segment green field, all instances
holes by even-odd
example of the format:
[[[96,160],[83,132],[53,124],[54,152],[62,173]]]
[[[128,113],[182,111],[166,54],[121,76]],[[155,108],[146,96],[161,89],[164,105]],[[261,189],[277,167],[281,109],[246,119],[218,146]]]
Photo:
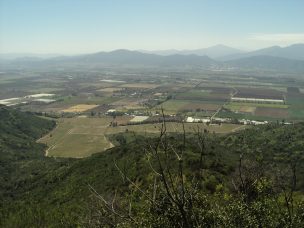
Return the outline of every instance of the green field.
[[[37,88],[29,90],[29,92],[34,93],[52,93],[64,90],[63,88],[52,88],[46,87],[44,88]]]
[[[236,113],[220,113],[220,117],[243,118],[250,119],[271,120],[280,119],[279,117],[274,115],[272,116],[261,116],[257,114],[255,108],[270,108],[278,111],[279,112],[283,110],[288,110],[288,116],[283,118],[291,121],[296,120],[302,120],[304,117],[304,98],[303,94],[297,94],[295,95],[291,95],[287,96],[287,104],[269,104],[257,103],[235,102],[230,102],[229,104],[225,104],[223,108],[229,109],[230,111]]]
[[[176,98],[182,97],[182,99],[189,99],[189,100],[193,99],[204,98],[210,96],[210,91],[204,90],[191,90],[186,92],[185,92],[177,95]]]
[[[175,114],[182,111],[187,110],[191,110],[195,111],[198,108],[205,110],[211,110],[211,112],[216,111],[223,103],[224,102],[214,101],[207,102],[209,101],[191,100],[169,100],[156,107],[156,109],[160,109],[162,107],[166,113],[167,114]]]
[[[290,106],[285,104],[275,104],[257,103],[235,102],[231,102],[229,103],[224,105],[224,109],[225,108],[231,111],[229,112],[223,112],[219,113],[218,117],[225,117],[239,119],[245,119],[262,120],[273,121],[280,118],[288,118],[289,116],[288,112],[290,111]],[[268,111],[261,112],[261,110],[266,110]],[[280,117],[280,113],[283,113]]]
[[[259,103],[254,103],[238,102],[231,102],[223,107],[230,109],[234,109],[236,110],[242,107],[261,107],[278,108],[282,108],[286,109],[290,106],[289,105],[283,104],[275,104]]]
[[[161,108],[162,107],[166,112],[167,113],[171,113],[171,112],[175,113],[179,110],[184,106],[190,102],[191,101],[183,100],[169,100],[165,102],[158,106],[157,108]]]
[[[296,96],[289,96],[288,98],[288,102],[290,105],[289,113],[290,113],[291,118],[295,119],[296,120],[303,120],[304,116],[304,95],[300,94],[302,95],[298,97]]]

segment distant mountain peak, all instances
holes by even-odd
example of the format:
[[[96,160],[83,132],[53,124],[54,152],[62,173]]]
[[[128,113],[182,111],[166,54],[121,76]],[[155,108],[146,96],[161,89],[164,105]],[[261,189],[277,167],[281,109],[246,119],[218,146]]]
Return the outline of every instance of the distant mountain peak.
[[[298,60],[304,60],[304,44],[298,43],[299,44],[294,44],[286,47],[274,46],[268,47],[245,53],[236,54],[230,55],[228,55],[222,58],[222,60],[233,60],[250,57],[257,56],[268,56],[284,58]]]
[[[221,44],[218,44],[211,46],[207,48],[204,49],[220,48],[231,49],[238,50],[238,49],[230,47],[226,45]]]
[[[288,47],[304,47],[304,43],[295,43],[297,44],[293,44]]]
[[[136,52],[138,51],[133,51],[126,49],[115,49],[117,50],[113,50],[108,53],[129,53]]]
[[[242,51],[238,49],[233,48],[222,44],[217,44],[217,45],[206,48],[197,49],[189,50],[180,50],[170,49],[166,50],[150,51],[141,51],[145,53],[146,53],[162,55],[166,56],[171,55],[177,54],[184,55],[192,55],[190,54],[201,56],[207,56],[211,58],[219,58],[219,57],[228,55],[242,53]]]

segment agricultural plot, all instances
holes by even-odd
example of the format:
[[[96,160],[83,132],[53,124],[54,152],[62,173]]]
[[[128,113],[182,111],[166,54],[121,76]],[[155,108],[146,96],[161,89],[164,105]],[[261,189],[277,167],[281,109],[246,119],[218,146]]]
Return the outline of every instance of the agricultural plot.
[[[130,120],[134,118],[133,116],[116,116],[115,119],[114,119],[111,121],[117,123],[117,125],[127,125],[130,121]]]
[[[271,78],[255,76],[250,77],[224,73],[207,74],[183,72],[125,72],[117,69],[113,71],[109,68],[103,72],[88,71],[46,72],[35,72],[1,75],[0,84],[0,102],[9,105],[13,102],[5,99],[23,97],[31,94],[40,93],[56,94],[54,103],[43,104],[36,102],[25,104],[16,100],[21,110],[35,112],[44,112],[51,116],[61,114],[62,111],[74,113],[63,116],[86,115],[101,116],[111,109],[124,113],[128,112],[134,115],[153,115],[163,107],[167,115],[185,115],[198,117],[212,116],[214,113],[218,117],[227,115],[232,118],[246,118],[272,120],[284,118],[291,121],[304,119],[304,99],[303,95],[304,81],[287,81],[283,78]],[[269,99],[280,99],[282,103],[244,102],[245,101],[232,102],[230,97],[237,97]],[[220,110],[221,106],[225,108]]]
[[[288,118],[289,114],[288,110],[286,109],[279,108],[261,107],[257,107],[255,113],[256,116],[262,116],[274,118]]]
[[[107,139],[105,135],[105,130],[113,119],[109,117],[99,118],[83,118],[79,117],[77,118],[63,118],[58,121],[58,125],[54,130],[44,137],[39,140],[39,142],[47,144],[48,148],[46,152],[46,156],[63,157],[72,157],[79,158],[89,156],[94,153],[101,152],[113,146]]]
[[[79,96],[71,96],[63,97],[63,101],[61,102],[64,106],[64,104],[75,105],[81,104],[96,105],[109,104],[118,100],[119,100],[119,98],[113,97],[102,97],[90,95],[83,96],[77,95]]]
[[[183,100],[169,100],[165,102],[158,106],[157,108],[163,108],[166,112],[167,113],[176,113],[183,107],[188,104],[189,104],[189,101]]]
[[[304,118],[304,94],[302,93],[288,93],[287,97],[287,101],[290,106],[289,113],[292,119],[299,120],[303,120]]]
[[[228,95],[232,93],[235,90],[229,87],[208,87],[202,86],[204,87],[199,86],[199,88],[203,90],[210,91],[210,93],[215,94],[223,94]]]
[[[51,146],[48,150],[48,156],[59,157],[66,157],[81,158],[89,156],[94,153],[101,152],[114,146],[107,140],[104,135],[84,134],[70,133],[66,135],[65,136],[60,143]]]
[[[79,83],[78,82],[77,87],[82,88],[91,88],[95,90],[96,89],[101,89],[109,87],[115,87],[118,85],[114,83],[102,82],[81,82],[83,83]]]
[[[31,89],[27,92],[36,93],[53,93],[58,92],[63,90],[63,88],[52,88],[47,87],[43,88],[39,88]]]
[[[98,91],[108,93],[118,92],[123,90],[123,88],[112,87],[108,87],[106,88],[105,88],[97,90]]]
[[[223,106],[227,109],[235,113],[246,114],[252,115],[256,117],[266,117],[275,119],[278,118],[288,118],[289,116],[289,105],[281,104],[277,104],[257,103],[252,103],[232,102]],[[233,117],[235,116],[230,116]]]
[[[94,105],[82,104],[78,104],[80,105],[76,105],[62,110],[64,112],[76,113],[83,112],[96,108],[99,105]]]
[[[228,117],[240,119],[240,118],[257,119],[271,120],[280,119],[293,119],[291,113],[291,109],[292,111],[295,105],[288,101],[288,99],[286,103],[286,92],[283,90],[270,89],[266,88],[254,88],[250,87],[248,88],[242,87],[237,89],[237,94],[233,97],[241,97],[239,101],[232,101],[229,103],[224,105],[224,109],[225,108],[231,111],[231,113],[227,112],[220,113],[222,115]],[[255,101],[250,102],[242,101],[241,99],[250,99],[265,100],[265,102],[261,101],[261,102]],[[298,90],[294,88],[286,88],[289,93],[295,94]]]
[[[225,105],[223,106],[233,112],[240,113],[245,113],[254,114],[254,113],[256,109],[256,107],[254,106],[250,106],[250,104],[248,105],[249,104],[236,105],[229,103],[231,104]]]
[[[296,87],[288,87],[287,90],[288,95],[296,95],[300,94],[300,88]]]
[[[124,110],[145,109],[145,106],[142,104],[146,101],[144,99],[132,98],[126,98],[119,100],[112,103],[110,104],[116,108],[114,109],[120,110]]]
[[[224,106],[231,107],[231,106],[238,107],[246,106],[255,107],[260,107],[277,108],[288,109],[289,107],[289,105],[287,104],[278,104],[262,103],[252,103],[236,102],[232,102],[227,105]]]
[[[126,83],[126,81],[119,80],[107,79],[104,79],[100,80],[101,82],[112,83]]]
[[[176,99],[183,100],[189,100],[198,101],[196,100],[203,101],[220,101],[224,102],[230,99],[230,95],[229,94],[221,93],[214,93],[207,90],[202,90],[194,89],[196,90],[192,90],[182,93],[176,95]]]
[[[187,90],[194,87],[196,85],[189,83],[178,84],[176,83],[165,83],[161,85],[158,86],[160,87],[157,87],[157,89],[163,92],[169,92],[167,91],[174,92],[182,90],[187,89]]]
[[[182,93],[176,95],[176,99],[187,100],[197,100],[205,98],[210,96],[210,92],[205,90],[192,90]]]
[[[129,121],[132,123],[140,123],[148,119],[150,117],[148,116],[136,116]]]
[[[167,113],[175,113],[189,111],[189,112],[202,111],[206,111],[213,112],[217,110],[221,107],[222,104],[220,103],[209,103],[204,101],[200,101],[194,100],[196,101],[186,100],[169,100],[156,107],[160,109],[162,107],[166,112]]]
[[[131,84],[126,84],[120,85],[120,87],[125,88],[131,88],[146,89],[153,89],[159,86],[158,84],[142,83],[133,83]]]
[[[284,92],[277,90],[272,89],[254,88],[243,87],[239,88],[236,88],[238,92],[237,93],[235,96],[235,97],[248,98],[267,99],[282,100],[284,96]]]
[[[180,111],[208,111],[212,112],[217,110],[222,106],[219,104],[212,104],[196,102],[190,102],[188,103],[182,107],[181,107]]]
[[[120,124],[126,124],[132,117],[121,116],[114,119],[112,117],[92,118],[79,117],[73,118],[62,118],[58,120],[57,127],[50,133],[37,141],[44,143],[48,146],[46,153],[47,156],[60,157],[69,157],[80,158],[90,156],[91,154],[101,152],[114,146],[108,139],[110,135],[125,132],[133,132],[145,134],[158,134],[162,124],[144,124],[120,126]],[[243,125],[226,124],[218,125],[212,125],[208,126],[196,123],[185,123],[185,130],[188,132],[193,132],[197,131],[197,127],[203,128],[211,132],[220,133],[228,133],[243,129]],[[181,123],[177,123],[167,122],[167,132],[178,133],[183,132],[183,127]],[[113,127],[110,122],[117,122],[119,126]]]

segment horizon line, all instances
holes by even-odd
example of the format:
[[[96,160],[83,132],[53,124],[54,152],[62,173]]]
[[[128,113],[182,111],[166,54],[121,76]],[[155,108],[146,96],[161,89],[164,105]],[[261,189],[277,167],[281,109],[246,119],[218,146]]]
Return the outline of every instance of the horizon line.
[[[245,50],[241,48],[237,48],[233,47],[223,44],[217,44],[205,47],[198,48],[192,49],[180,49],[176,48],[160,49],[142,49],[122,48],[118,48],[107,50],[92,51],[84,52],[63,53],[42,52],[1,52],[1,49],[0,51],[0,55],[49,55],[60,56],[79,55],[92,54],[97,53],[104,52],[108,53],[120,50],[135,51],[140,52],[144,51],[148,52],[152,52],[173,51],[194,51],[198,50],[211,48],[219,46],[227,47],[230,48],[245,52],[249,52],[264,49],[266,48],[277,47],[283,48],[293,46],[293,45],[304,44],[304,42],[302,43],[295,43],[287,45],[273,45],[255,49],[251,49]]]

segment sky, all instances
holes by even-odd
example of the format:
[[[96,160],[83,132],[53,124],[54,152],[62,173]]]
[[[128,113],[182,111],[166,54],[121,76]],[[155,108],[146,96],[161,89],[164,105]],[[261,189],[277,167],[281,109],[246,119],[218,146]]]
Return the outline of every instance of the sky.
[[[0,53],[49,53],[72,54],[91,53],[101,51],[108,51],[117,49],[146,50],[187,49],[198,49],[221,44],[245,50],[251,50],[276,45],[285,46],[295,43],[304,43],[304,0],[0,0]]]

